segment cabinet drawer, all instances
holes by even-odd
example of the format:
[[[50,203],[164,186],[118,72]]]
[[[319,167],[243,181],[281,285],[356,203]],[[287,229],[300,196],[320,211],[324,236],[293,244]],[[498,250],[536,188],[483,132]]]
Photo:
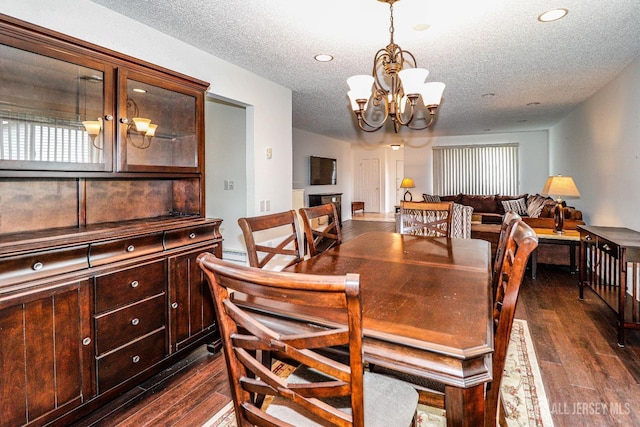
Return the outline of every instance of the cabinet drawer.
[[[163,327],[166,323],[166,299],[164,293],[150,299],[128,306],[122,308],[116,311],[100,316],[96,317],[96,342],[97,354],[100,355],[123,345],[150,332]]]
[[[0,260],[0,283],[4,284],[17,283],[36,279],[52,275],[88,268],[88,245],[45,251],[10,257]]]
[[[166,329],[163,328],[114,352],[106,355],[97,359],[98,392],[101,393],[130,378],[150,367],[164,358],[166,353]]]
[[[609,241],[605,239],[603,239],[599,237],[597,240],[597,245],[598,249],[599,249],[607,254],[616,258],[619,258],[619,246],[615,243]]]
[[[165,248],[170,249],[178,247],[202,242],[213,239],[215,226],[213,225],[202,225],[204,226],[191,227],[177,230],[167,231],[165,234]]]
[[[95,278],[95,302],[97,314],[153,296],[165,292],[166,286],[166,262],[163,260],[156,262],[143,265],[103,276],[99,276]]]
[[[157,252],[163,251],[163,233],[156,233],[149,235],[127,239],[97,243],[91,245],[89,260],[92,267],[130,258]]]

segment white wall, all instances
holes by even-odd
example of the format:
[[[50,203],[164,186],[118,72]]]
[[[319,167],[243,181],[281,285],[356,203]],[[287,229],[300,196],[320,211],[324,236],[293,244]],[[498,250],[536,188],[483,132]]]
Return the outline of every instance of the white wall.
[[[291,90],[269,81],[160,32],[87,0],[17,0],[2,2],[2,13],[47,28],[156,64],[211,83],[210,96],[235,101],[247,107],[247,182],[246,187],[247,215],[257,214],[260,200],[270,200],[272,212],[291,209],[292,169],[292,99]],[[267,146],[272,148],[273,158],[267,160],[265,154]]]
[[[380,212],[385,213],[394,212],[394,206],[400,202],[396,195],[396,181],[395,183],[397,160],[402,161],[404,153],[402,148],[397,151],[393,151],[389,145],[367,146],[360,144],[352,144],[353,166],[353,185],[354,199],[362,200],[363,199],[359,193],[361,177],[359,172],[361,161],[368,159],[378,159],[380,166],[380,181],[381,185],[380,198]],[[366,212],[374,212],[374,209],[365,205]],[[417,193],[412,192],[414,198]]]
[[[535,194],[541,191],[549,175],[548,154],[549,156],[548,135],[547,131],[527,132],[457,136],[424,138],[419,146],[404,146],[404,176],[413,178],[416,187],[411,191],[415,200],[421,200],[422,193],[433,194],[433,169],[432,146],[439,146],[482,144],[519,143],[519,182],[520,194],[526,193]]]
[[[640,58],[634,61],[614,79],[550,130],[550,173],[572,176],[581,194],[580,199],[572,200],[571,204],[582,209],[586,224],[602,226],[620,226],[640,231],[640,137],[640,120],[638,109],[640,102]]]
[[[299,129],[293,129],[293,188],[305,189],[305,206],[308,206],[308,195],[320,193],[342,193],[342,221],[351,219],[352,184],[353,180],[351,154],[351,144]],[[309,185],[309,159],[311,155],[323,157],[336,158],[338,167],[337,180],[337,185]]]

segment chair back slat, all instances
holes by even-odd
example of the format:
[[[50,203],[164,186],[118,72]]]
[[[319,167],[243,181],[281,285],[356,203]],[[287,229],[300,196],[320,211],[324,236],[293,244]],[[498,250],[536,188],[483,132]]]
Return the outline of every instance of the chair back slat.
[[[407,202],[401,201],[400,206],[400,234],[419,235],[441,237],[451,237],[451,224],[453,216],[453,202]]]
[[[324,276],[260,270],[221,260],[210,254],[203,253],[197,259],[205,275],[214,298],[237,418],[242,425],[275,426],[291,425],[265,412],[256,402],[262,402],[265,394],[287,400],[288,404],[302,408],[320,418],[341,426],[364,426],[364,410],[362,330],[362,311],[359,288],[359,275]],[[341,311],[347,324],[334,325],[333,321],[311,324],[307,321],[285,320],[241,305],[241,301],[253,301],[257,299],[275,304],[286,302],[294,314],[306,309],[324,310],[328,307],[335,311]],[[260,351],[268,351],[276,358],[300,365],[311,375],[302,382],[283,380],[264,366],[259,358]],[[321,351],[333,346],[349,346],[348,363],[330,358]],[[350,411],[343,410],[344,406],[330,404],[336,399],[345,402]]]
[[[302,208],[298,209],[303,220],[305,237],[307,242],[309,255],[312,257],[331,248],[342,243],[342,233],[336,207],[333,203],[318,206]],[[319,222],[321,218],[326,218],[326,222]]]
[[[502,263],[497,275],[499,279],[494,300],[494,308],[493,312],[494,330],[493,379],[487,390],[487,399],[485,417],[485,426],[492,426],[496,424],[496,418],[498,411],[500,385],[506,360],[506,356],[514,318],[519,292],[524,276],[530,255],[536,248],[538,244],[538,239],[535,231],[521,219],[515,219],[507,229],[505,246]]]
[[[242,231],[247,249],[247,257],[251,267],[280,270],[301,261],[303,257],[303,247],[299,241],[299,224],[294,210],[255,217],[238,218],[238,223]],[[263,240],[256,241],[258,234],[269,241],[271,245],[266,244]]]
[[[503,217],[500,229],[499,238],[496,250],[492,271],[492,284],[493,296],[495,298],[500,276],[499,276],[504,258],[504,255],[506,247],[507,237],[510,231],[510,227],[512,227],[516,220],[520,220],[522,219],[520,215],[514,211],[507,211]]]

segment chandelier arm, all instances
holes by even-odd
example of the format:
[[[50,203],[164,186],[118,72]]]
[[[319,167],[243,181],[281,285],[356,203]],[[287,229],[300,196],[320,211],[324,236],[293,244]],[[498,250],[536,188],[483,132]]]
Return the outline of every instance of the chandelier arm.
[[[389,115],[389,109],[388,102],[385,96],[376,90],[373,95],[371,103],[375,107],[384,108],[384,118],[377,124],[372,124],[365,117],[363,108],[367,100],[359,100],[357,101],[360,107],[359,109],[354,111],[358,121],[358,125],[361,130],[368,132],[375,132],[383,127]]]
[[[412,121],[408,124],[407,125],[410,129],[415,130],[423,130],[431,126],[433,123],[435,119],[435,113],[430,113],[430,117],[428,121],[427,121],[425,125],[419,127],[413,126],[414,122]],[[424,118],[421,120],[425,120]]]

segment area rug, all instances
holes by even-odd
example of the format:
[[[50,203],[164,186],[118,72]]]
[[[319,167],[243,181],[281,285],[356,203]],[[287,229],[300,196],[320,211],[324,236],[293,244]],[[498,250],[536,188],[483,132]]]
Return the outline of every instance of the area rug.
[[[552,427],[553,423],[528,327],[527,322],[519,319],[514,320],[501,388],[501,392],[505,410],[505,416],[508,426]],[[418,405],[417,419],[419,427],[432,427],[447,426],[444,411],[423,405]],[[209,420],[203,427],[237,427],[233,406],[230,402]],[[286,366],[277,366],[278,374],[284,377],[291,373]]]

